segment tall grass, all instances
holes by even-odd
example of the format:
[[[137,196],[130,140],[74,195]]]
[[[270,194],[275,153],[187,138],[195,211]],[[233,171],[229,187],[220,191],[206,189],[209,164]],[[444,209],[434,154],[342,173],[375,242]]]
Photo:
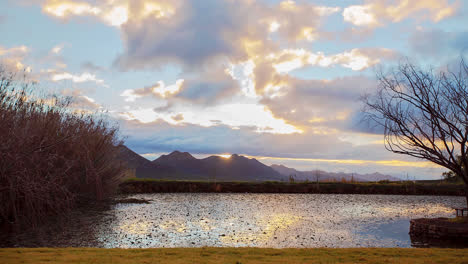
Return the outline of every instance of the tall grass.
[[[122,164],[116,159],[122,142],[119,138],[117,127],[113,126],[98,116],[86,114],[76,114],[68,108],[70,100],[63,98],[40,98],[31,88],[31,84],[16,75],[0,68],[0,229],[11,226],[36,225],[52,215],[57,215],[67,211],[81,202],[106,198],[124,170]]]

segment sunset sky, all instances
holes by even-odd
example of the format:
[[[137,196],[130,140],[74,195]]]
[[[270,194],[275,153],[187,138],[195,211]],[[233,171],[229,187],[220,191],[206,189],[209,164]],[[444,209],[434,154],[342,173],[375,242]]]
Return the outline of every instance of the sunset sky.
[[[405,178],[439,178],[444,169],[430,163],[392,154],[384,149],[382,132],[362,121],[360,96],[377,88],[375,73],[378,66],[388,69],[406,58],[425,67],[444,68],[456,62],[468,50],[468,2],[461,0],[379,0],[308,1],[200,0],[194,1],[170,0],[0,0],[0,62],[9,70],[26,70],[29,79],[39,81],[37,88],[52,93],[75,96],[74,107],[90,111],[107,111],[110,118],[119,124],[127,146],[150,159],[174,150],[187,151],[201,157],[212,154],[240,154],[254,157],[267,164],[282,164],[302,170],[321,170],[365,173],[379,172]]]

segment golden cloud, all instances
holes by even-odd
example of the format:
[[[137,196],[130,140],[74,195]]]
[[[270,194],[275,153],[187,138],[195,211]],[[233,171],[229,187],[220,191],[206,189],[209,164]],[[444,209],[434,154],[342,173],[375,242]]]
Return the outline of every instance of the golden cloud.
[[[18,47],[7,48],[0,46],[0,64],[8,70],[13,72],[20,71],[30,72],[32,71],[31,67],[24,64],[24,60],[30,51],[28,47],[23,45]]]
[[[391,50],[385,49],[374,49],[370,50],[362,49],[354,49],[333,55],[327,56],[320,52],[313,53],[304,49],[286,49],[276,53],[268,54],[267,59],[271,60],[273,68],[279,73],[287,73],[293,70],[301,68],[307,65],[324,67],[328,67],[335,64],[339,64],[344,67],[349,68],[355,71],[360,71],[366,69],[379,63],[381,57],[391,57],[393,53]]]
[[[368,0],[366,5],[355,5],[345,8],[342,14],[345,21],[349,22],[357,26],[376,27],[380,25],[385,21],[398,22],[410,17],[422,19],[428,19],[437,22],[443,19],[454,15],[459,5],[459,2],[451,3],[447,0],[395,0],[382,0],[372,1]]]
[[[119,27],[131,19],[136,20],[142,20],[149,17],[157,18],[158,19],[170,17],[175,14],[175,5],[176,1],[129,0],[109,0],[93,2],[92,3],[84,1],[70,0],[46,0],[42,7],[43,12],[61,19],[65,19],[74,16],[94,16],[109,25]]]

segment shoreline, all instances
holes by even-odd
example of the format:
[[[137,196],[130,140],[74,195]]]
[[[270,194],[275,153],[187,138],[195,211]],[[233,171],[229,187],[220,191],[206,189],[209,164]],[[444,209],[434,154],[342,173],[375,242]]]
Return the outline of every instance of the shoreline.
[[[464,186],[459,184],[447,183],[424,183],[402,182],[371,182],[353,183],[331,182],[321,182],[317,183],[307,182],[294,183],[280,182],[223,182],[168,180],[144,179],[134,178],[136,179],[128,179],[119,185],[119,192],[123,194],[148,193],[178,193],[182,192],[187,193],[300,193],[323,194],[372,194],[395,195],[425,195],[448,196],[465,196]]]

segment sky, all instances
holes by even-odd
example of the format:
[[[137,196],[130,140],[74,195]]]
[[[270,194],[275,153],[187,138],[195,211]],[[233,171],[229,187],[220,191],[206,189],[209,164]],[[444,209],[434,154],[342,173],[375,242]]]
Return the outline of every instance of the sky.
[[[362,121],[362,95],[377,89],[376,70],[391,69],[403,61],[411,61],[424,68],[441,69],[456,62],[468,50],[468,3],[463,0],[358,0],[327,1],[219,0],[2,0],[0,6],[0,64],[12,71],[23,71],[37,83],[36,88],[48,93],[74,97],[74,106],[90,112],[105,112],[111,122],[118,125],[127,146],[148,159],[176,150],[191,152],[198,157],[216,154],[230,155],[234,153],[256,158],[267,164],[281,164],[301,170],[319,169],[333,172],[382,173],[406,179],[439,179],[444,169],[431,163],[388,152],[384,148],[382,131]]]

